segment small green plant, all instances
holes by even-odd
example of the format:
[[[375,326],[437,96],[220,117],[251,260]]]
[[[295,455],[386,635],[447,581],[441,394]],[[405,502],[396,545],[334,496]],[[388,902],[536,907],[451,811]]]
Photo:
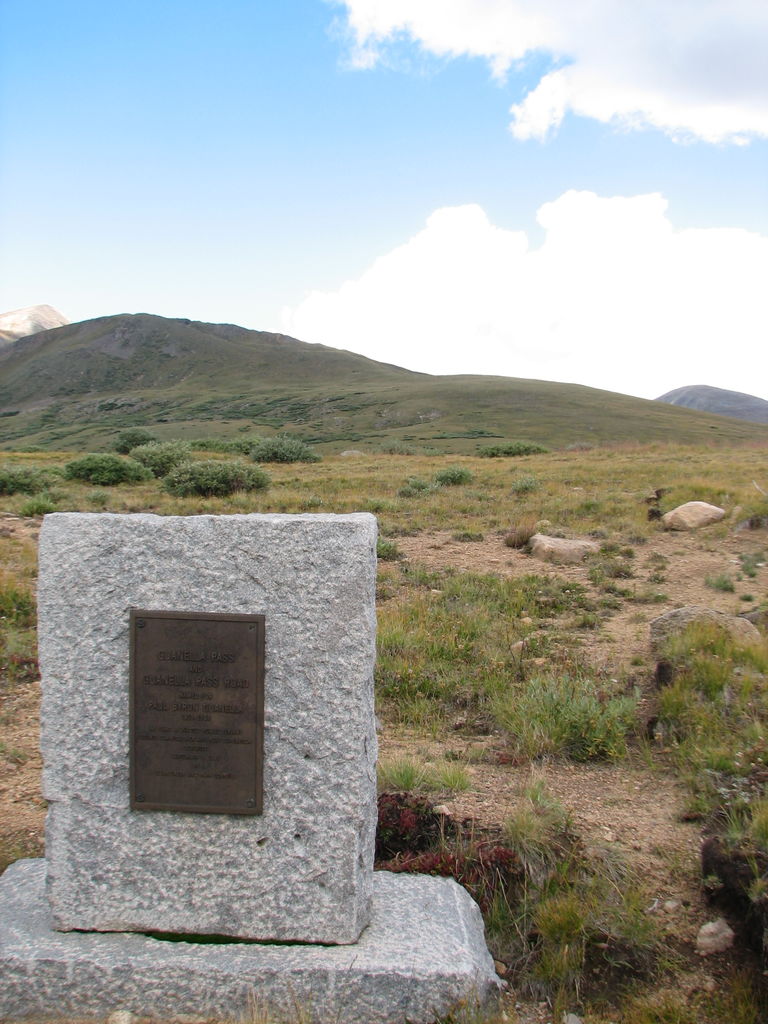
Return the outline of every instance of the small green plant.
[[[762,551],[749,554],[739,554],[739,559],[742,572],[749,578],[755,578],[757,575],[757,569],[765,565],[766,559],[766,554]]]
[[[112,449],[120,454],[127,454],[133,449],[156,441],[159,439],[144,428],[137,427],[135,428],[129,428],[119,433],[112,444]]]
[[[531,442],[515,441],[492,445],[480,446],[477,453],[480,457],[490,458],[507,457],[514,457],[533,454],[547,453],[550,450],[541,445]]]
[[[595,679],[578,676],[545,675],[532,677],[498,695],[493,703],[493,715],[499,726],[507,733],[509,746],[520,757],[533,758],[548,754],[561,754],[578,761],[621,758],[626,753],[626,738],[633,728],[637,698],[623,695],[599,697],[600,687]]]
[[[204,497],[218,497],[230,495],[240,491],[251,491],[268,489],[271,479],[262,469],[239,462],[229,461],[201,461],[184,463],[174,468],[164,479],[163,486],[171,494],[177,497],[199,496]]]
[[[764,852],[768,852],[768,798],[764,797],[754,801],[751,805],[751,819],[749,827],[749,833],[752,839],[758,848]]]
[[[101,489],[97,489],[90,492],[86,497],[87,503],[96,508],[105,508],[109,500],[109,493]]]
[[[57,503],[48,495],[43,494],[31,498],[23,504],[20,510],[20,516],[27,517],[33,518],[45,515],[57,511]]]
[[[469,484],[473,479],[473,473],[467,468],[453,465],[445,468],[437,472],[434,477],[435,483],[439,486],[455,486]]]
[[[7,746],[9,745],[0,739],[0,757],[13,764],[22,765],[28,760],[30,755],[25,751],[18,748]]]
[[[732,593],[735,591],[734,583],[731,577],[727,574],[718,574],[720,575],[707,577],[705,581],[706,585],[712,589],[723,592]]]
[[[130,457],[134,459],[150,470],[153,476],[157,478],[165,477],[172,469],[184,462],[189,461],[191,449],[190,444],[176,440],[164,442],[152,442],[135,447],[130,452]]]
[[[397,492],[399,497],[412,498],[431,491],[434,487],[429,482],[417,477],[409,477],[404,485]]]
[[[384,561],[396,561],[402,559],[403,555],[396,543],[384,538],[378,538],[377,543],[377,559]]]
[[[319,462],[321,458],[310,446],[298,438],[287,435],[277,435],[270,438],[263,438],[250,443],[250,455],[255,462],[264,463],[312,463]]]
[[[564,807],[549,796],[542,780],[536,778],[524,790],[520,802],[504,822],[503,831],[505,842],[519,857],[526,868],[527,873],[535,880],[541,881],[546,868],[553,866],[563,855],[562,837],[570,829],[570,819]]]
[[[539,482],[535,476],[531,475],[525,475],[517,478],[513,480],[510,486],[511,492],[516,495],[523,495],[531,493],[535,491],[539,488]]]
[[[467,769],[462,765],[454,762],[446,761],[436,763],[431,769],[430,773],[434,781],[435,787],[438,791],[453,794],[467,791],[471,785],[471,779]]]
[[[72,480],[78,480],[101,486],[111,486],[123,483],[138,483],[152,478],[151,472],[134,460],[111,454],[101,453],[93,453],[68,462],[64,468],[65,478]]]
[[[377,767],[378,787],[380,791],[412,791],[420,788],[425,774],[424,766],[411,758],[403,756],[390,760],[380,760]]]
[[[469,530],[461,530],[452,534],[452,539],[458,542],[482,542],[484,539],[484,535],[482,532]]]

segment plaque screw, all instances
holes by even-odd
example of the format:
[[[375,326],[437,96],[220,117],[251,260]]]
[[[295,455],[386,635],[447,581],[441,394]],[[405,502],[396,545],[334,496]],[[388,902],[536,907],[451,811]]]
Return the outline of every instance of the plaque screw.
[[[255,806],[255,800],[253,799],[249,799],[247,800],[246,801],[246,806],[250,807]]]
[[[144,798],[145,799],[143,794],[136,794],[136,801],[139,802],[144,802]]]
[[[137,628],[144,628],[146,624],[146,620],[142,619],[137,619],[136,624]]]

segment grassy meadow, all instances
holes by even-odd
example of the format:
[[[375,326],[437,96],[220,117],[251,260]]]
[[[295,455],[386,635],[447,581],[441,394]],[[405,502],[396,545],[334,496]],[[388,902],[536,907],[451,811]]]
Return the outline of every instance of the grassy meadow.
[[[47,512],[154,513],[161,515],[372,512],[379,521],[377,710],[386,736],[400,737],[407,752],[381,758],[380,791],[409,795],[402,807],[427,829],[433,805],[471,792],[482,768],[532,774],[511,813],[478,829],[440,829],[413,869],[452,873],[466,884],[483,907],[492,955],[522,998],[547,1002],[548,1014],[579,1010],[585,1024],[688,1024],[721,1021],[757,1024],[766,1008],[747,958],[722,971],[716,993],[675,993],[673,979],[686,960],[679,944],[668,944],[651,914],[641,872],[615,851],[588,847],[567,810],[534,774],[538,765],[640,764],[644,771],[670,774],[686,789],[688,815],[752,858],[756,899],[762,899],[768,853],[768,643],[742,646],[709,629],[677,636],[664,654],[674,669],[672,684],[657,692],[647,651],[607,646],[596,659],[593,647],[619,615],[641,624],[675,605],[666,590],[675,547],[659,552],[660,524],[647,513],[697,499],[722,506],[727,517],[686,542],[710,553],[737,537],[736,557],[701,582],[701,593],[726,602],[731,612],[767,607],[768,446],[757,444],[710,448],[652,442],[561,450],[517,456],[440,455],[402,447],[306,462],[260,463],[268,478],[250,490],[219,497],[172,494],[160,476],[110,486],[72,477],[73,452],[4,452],[0,457],[1,512],[31,523]],[[34,616],[35,535],[0,529],[0,696],[21,693],[36,680]],[[529,559],[522,572],[506,573],[403,557],[407,543],[437,537],[469,551],[482,544],[510,559],[533,529],[556,536],[593,538],[601,547],[578,575]],[[183,455],[188,462],[255,467],[249,456],[194,446]],[[409,850],[394,857],[395,870],[415,854]],[[514,1002],[506,1006],[504,1020],[515,1020]],[[424,754],[430,742],[443,751],[439,756]],[[18,756],[0,744],[0,760]],[[5,862],[24,851],[5,851]]]

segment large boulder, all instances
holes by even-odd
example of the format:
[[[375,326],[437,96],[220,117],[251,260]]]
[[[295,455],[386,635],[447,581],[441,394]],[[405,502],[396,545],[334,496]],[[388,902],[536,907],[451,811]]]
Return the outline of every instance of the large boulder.
[[[690,531],[719,521],[725,517],[725,510],[705,502],[699,501],[691,501],[677,507],[663,515],[661,520],[665,529],[680,531]]]
[[[650,624],[650,639],[652,651],[656,657],[660,654],[665,643],[669,638],[684,631],[691,624],[697,622],[713,623],[726,631],[738,641],[744,643],[754,643],[761,640],[761,635],[758,629],[744,617],[731,615],[705,607],[692,605],[668,611],[652,620]]]
[[[587,555],[597,553],[600,545],[592,541],[557,538],[536,533],[530,538],[529,543],[530,550],[532,555],[544,561],[559,564],[573,564],[582,561]]]

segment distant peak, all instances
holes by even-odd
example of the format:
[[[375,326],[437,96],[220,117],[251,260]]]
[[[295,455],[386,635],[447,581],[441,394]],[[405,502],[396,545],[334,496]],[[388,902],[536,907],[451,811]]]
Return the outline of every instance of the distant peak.
[[[43,331],[48,330],[68,324],[70,321],[52,306],[45,304],[41,304],[14,310],[0,314],[0,344],[6,344],[27,336]]]

